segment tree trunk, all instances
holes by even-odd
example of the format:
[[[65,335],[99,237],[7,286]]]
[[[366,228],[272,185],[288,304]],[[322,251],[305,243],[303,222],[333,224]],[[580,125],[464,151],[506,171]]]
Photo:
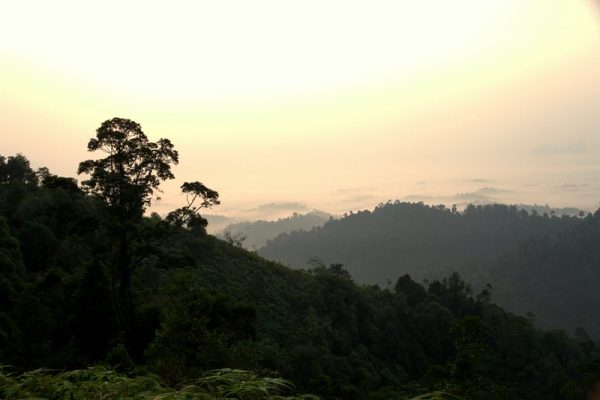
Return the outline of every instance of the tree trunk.
[[[119,310],[120,320],[125,336],[125,343],[131,357],[135,360],[140,360],[143,354],[143,349],[139,349],[138,330],[137,318],[133,301],[131,283],[132,274],[131,263],[131,256],[129,250],[127,231],[122,227],[119,236],[119,247],[116,266],[116,270],[119,281],[118,286]]]

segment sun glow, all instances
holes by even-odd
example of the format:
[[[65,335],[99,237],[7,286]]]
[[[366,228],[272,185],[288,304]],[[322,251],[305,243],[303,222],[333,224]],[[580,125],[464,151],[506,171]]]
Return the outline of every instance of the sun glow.
[[[260,187],[261,197],[310,194],[304,199],[322,198],[333,180],[341,185],[377,180],[382,185],[398,184],[397,178],[380,175],[383,170],[403,169],[407,180],[419,180],[437,173],[463,173],[474,165],[461,164],[477,143],[479,161],[511,164],[514,160],[497,152],[503,142],[522,139],[522,113],[551,108],[566,109],[581,92],[591,96],[600,61],[598,22],[589,3],[582,1],[503,0],[411,1],[176,1],[172,2],[126,1],[87,2],[61,0],[6,2],[0,14],[0,109],[3,113],[2,130],[12,136],[0,135],[1,152],[21,151],[48,164],[43,153],[53,146],[69,154],[49,166],[60,173],[71,174],[87,139],[102,120],[116,115],[138,120],[149,134],[170,137],[191,159],[180,167],[183,175],[193,175],[211,165],[220,167],[202,174],[225,189],[225,200],[263,201],[243,187]],[[532,146],[543,133],[530,133]],[[240,185],[240,170],[247,174]]]
[[[93,86],[136,96],[158,95],[179,99],[208,99],[213,102],[215,96],[271,95],[281,91],[309,91],[378,78],[406,76],[437,68],[442,64],[451,66],[497,52],[499,47],[506,51],[519,46],[527,46],[539,25],[553,22],[531,2],[524,6],[514,1],[466,1],[450,2],[426,1],[382,1],[378,2],[316,1],[295,2],[275,1],[239,2],[100,2],[90,6],[90,2],[69,1],[47,2],[17,2],[2,17],[1,42],[4,53],[25,62],[52,68],[70,77]],[[525,27],[519,21],[530,23],[532,14],[539,20],[537,26]]]

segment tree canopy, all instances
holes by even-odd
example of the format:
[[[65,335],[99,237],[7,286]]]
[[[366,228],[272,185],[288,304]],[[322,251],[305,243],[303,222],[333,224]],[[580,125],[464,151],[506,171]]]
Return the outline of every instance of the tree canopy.
[[[93,152],[99,151],[105,153],[106,157],[100,159],[81,161],[78,170],[78,174],[88,174],[89,178],[82,182],[83,187],[90,193],[100,197],[109,205],[117,209],[122,216],[129,217],[142,214],[145,209],[151,202],[151,197],[159,188],[161,181],[175,178],[171,170],[171,165],[178,163],[178,153],[169,139],[160,139],[156,142],[149,141],[139,124],[129,119],[114,118],[103,122],[97,130],[95,138],[90,139],[88,146],[88,151]]]

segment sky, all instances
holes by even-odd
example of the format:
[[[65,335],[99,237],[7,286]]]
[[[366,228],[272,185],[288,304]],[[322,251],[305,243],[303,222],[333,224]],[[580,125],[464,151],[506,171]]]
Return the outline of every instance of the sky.
[[[492,0],[296,1],[274,0],[236,1],[0,1],[0,155],[24,153],[35,167],[43,166],[60,175],[75,176],[79,161],[90,158],[85,146],[103,120],[118,116],[139,122],[150,139],[169,138],[180,152],[180,164],[173,169],[177,179],[164,184],[164,194],[153,210],[165,212],[183,203],[177,187],[184,181],[199,180],[220,193],[222,204],[210,213],[267,218],[315,208],[335,213],[368,208],[391,199],[450,204],[498,202],[540,204],[596,210],[600,205],[600,6],[591,0]]]

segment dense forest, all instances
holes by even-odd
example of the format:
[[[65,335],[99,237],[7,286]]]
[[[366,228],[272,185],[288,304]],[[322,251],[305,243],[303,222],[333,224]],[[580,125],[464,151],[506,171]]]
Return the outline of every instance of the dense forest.
[[[182,183],[187,203],[165,216],[145,213],[162,180],[174,178],[169,167],[179,160],[173,145],[166,138],[151,143],[136,122],[117,118],[104,122],[87,148],[105,157],[81,162],[79,168],[83,181],[57,176],[44,168],[33,170],[23,155],[0,157],[0,365],[0,392],[6,398],[195,398],[270,399],[314,398],[293,393],[311,393],[323,399],[582,399],[600,377],[600,348],[581,328],[572,337],[561,331],[543,331],[535,328],[532,319],[514,315],[491,303],[494,289],[473,290],[455,273],[420,284],[404,273],[389,285],[357,284],[342,264],[313,262],[311,271],[293,270],[206,233],[206,221],[199,212],[220,203],[218,193],[199,182]],[[596,230],[598,215],[584,218],[553,218],[516,213],[511,208],[470,208],[464,213],[412,204],[409,217],[442,215],[446,225],[413,225],[402,237],[428,235],[450,263],[442,265],[433,255],[422,261],[442,274],[462,262],[468,266],[489,252],[496,257],[511,246],[517,247],[522,259],[501,258],[516,269],[512,274],[526,276],[525,266],[553,243],[540,239],[572,228],[583,237]],[[339,235],[349,258],[385,251],[375,241],[396,242],[377,231],[376,225],[363,225],[361,248],[351,235]],[[370,215],[363,213],[328,223],[314,235],[374,215],[388,222],[398,207],[386,204]],[[548,256],[558,260],[571,256],[571,242],[580,243],[576,236]],[[451,244],[443,242],[462,219],[470,222]],[[323,236],[323,243],[343,255],[334,241]],[[388,271],[393,271],[400,263],[392,257]],[[451,257],[455,245],[465,254]],[[403,244],[406,249],[420,245],[415,241]],[[517,245],[521,240],[530,240],[526,249]],[[587,260],[590,270],[595,260],[591,254]]]
[[[439,279],[456,272],[480,291],[490,283],[493,288],[493,300],[509,310],[524,315],[533,314],[541,327],[551,329],[561,328],[573,333],[577,327],[583,327],[595,338],[600,338],[600,322],[596,317],[600,312],[600,300],[595,285],[600,278],[600,211],[594,214],[560,215],[528,211],[516,206],[498,205],[469,206],[463,211],[443,206],[430,206],[419,203],[391,202],[377,206],[374,210],[352,213],[339,220],[331,220],[322,227],[308,232],[292,232],[278,236],[258,252],[263,256],[297,268],[308,268],[307,262],[315,258],[325,262],[342,262],[357,282],[387,286],[401,275],[409,273],[417,281]]]

